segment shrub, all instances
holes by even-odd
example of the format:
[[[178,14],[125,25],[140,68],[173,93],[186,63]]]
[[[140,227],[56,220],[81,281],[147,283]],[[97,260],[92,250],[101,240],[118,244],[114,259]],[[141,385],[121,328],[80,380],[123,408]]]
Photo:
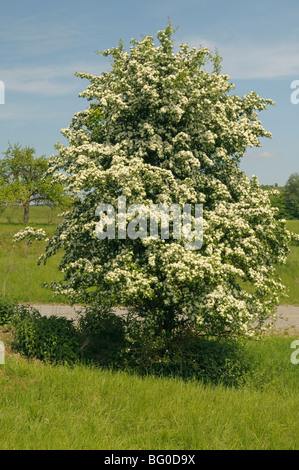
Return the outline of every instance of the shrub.
[[[80,337],[82,357],[105,367],[111,367],[125,370],[142,375],[155,374],[153,375],[178,377],[188,380],[198,380],[211,384],[221,383],[227,386],[236,386],[242,384],[250,367],[250,361],[242,342],[234,339],[207,338],[202,336],[199,331],[187,325],[179,326],[170,336],[166,330],[160,335],[145,321],[131,311],[126,317],[117,316],[109,307],[95,304],[86,309],[79,319],[78,326]]]
[[[19,306],[13,319],[14,333],[14,346],[17,351],[31,358],[37,358],[48,363],[73,363],[79,356],[79,340],[78,333],[72,321],[62,317],[53,316],[49,317],[42,316],[37,310],[31,307]]]
[[[120,357],[120,353],[125,344],[124,325],[123,319],[113,313],[110,308],[98,304],[94,304],[86,308],[84,313],[80,316],[78,323],[78,329],[80,333],[81,351],[83,358],[92,360],[103,366],[114,365],[119,365]]]
[[[2,296],[0,296],[0,326],[10,323],[13,316],[15,312],[17,306],[16,302],[12,300]]]
[[[244,382],[246,374],[250,368],[250,359],[243,342],[232,339],[207,338],[202,336],[195,330],[188,327],[178,330],[170,337],[163,335],[150,335],[147,329],[141,329],[138,336],[135,324],[135,332],[128,337],[130,343],[123,356],[123,362],[126,368],[142,374],[153,374],[199,380],[208,383],[216,384],[221,383],[226,386],[237,386]]]

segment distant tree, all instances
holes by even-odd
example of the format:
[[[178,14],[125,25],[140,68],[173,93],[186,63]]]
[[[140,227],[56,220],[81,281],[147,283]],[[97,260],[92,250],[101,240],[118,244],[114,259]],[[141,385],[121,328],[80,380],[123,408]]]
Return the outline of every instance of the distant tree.
[[[291,174],[286,183],[284,189],[285,202],[286,208],[290,218],[299,218],[299,174],[296,173]]]
[[[286,201],[284,192],[284,188],[280,189],[277,189],[277,190],[276,194],[270,195],[270,200],[273,206],[274,207],[278,208],[277,218],[289,218],[289,213],[286,206]]]
[[[278,209],[276,216],[277,219],[282,219],[288,218],[290,217],[286,206],[286,202],[285,198],[284,187],[279,187],[277,183],[273,184],[275,185],[263,185],[261,186],[263,190],[267,191],[269,195],[269,198],[273,207]]]
[[[24,209],[24,223],[29,223],[29,213],[30,203],[38,204],[42,203],[55,206],[60,205],[67,201],[62,185],[57,183],[53,184],[52,178],[45,175],[48,168],[48,159],[44,156],[35,158],[35,148],[28,146],[23,147],[18,144],[11,145],[10,142],[8,149],[3,153],[4,158],[0,159],[0,196],[1,206],[6,205],[21,204]]]

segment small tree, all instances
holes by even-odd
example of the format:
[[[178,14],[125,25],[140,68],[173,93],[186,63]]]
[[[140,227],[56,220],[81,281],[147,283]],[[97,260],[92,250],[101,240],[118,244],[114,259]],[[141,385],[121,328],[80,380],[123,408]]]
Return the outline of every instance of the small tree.
[[[65,280],[52,286],[55,292],[68,295],[72,302],[103,303],[133,307],[145,324],[156,333],[171,333],[182,322],[188,322],[203,333],[211,335],[252,335],[273,315],[281,293],[285,290],[275,275],[275,264],[286,260],[289,236],[284,221],[276,220],[267,193],[261,189],[256,177],[249,179],[238,167],[247,147],[261,146],[259,137],[272,137],[262,126],[257,113],[274,102],[260,98],[254,91],[242,97],[230,93],[233,87],[228,76],[220,73],[220,57],[205,48],[191,48],[183,43],[175,54],[173,47],[173,30],[171,24],[157,34],[159,43],[156,47],[152,36],[144,37],[141,41],[133,40],[128,53],[122,44],[104,52],[103,56],[112,56],[112,70],[99,76],[83,73],[77,74],[91,83],[81,95],[91,102],[88,108],[75,114],[69,127],[61,132],[69,141],[69,146],[60,146],[59,154],[51,158],[50,171],[72,194],[73,206],[48,244],[43,260],[61,249],[65,252],[60,266],[65,274]],[[98,239],[94,231],[99,219],[94,210],[101,203],[109,203],[117,210],[119,194],[125,197],[128,205],[139,203],[148,207],[152,204],[204,204],[204,235],[202,248],[198,250],[185,250],[185,239],[176,239],[171,235],[168,240],[157,238]]]
[[[22,148],[19,144],[9,145],[8,149],[2,153],[6,156],[0,160],[0,197],[3,204],[21,204],[24,209],[24,223],[29,223],[29,209],[31,203],[41,203],[53,205],[61,204],[65,199],[62,185],[58,184],[53,185],[51,177],[44,178],[46,172],[48,168],[48,159],[44,156],[35,159],[35,148],[27,146]]]

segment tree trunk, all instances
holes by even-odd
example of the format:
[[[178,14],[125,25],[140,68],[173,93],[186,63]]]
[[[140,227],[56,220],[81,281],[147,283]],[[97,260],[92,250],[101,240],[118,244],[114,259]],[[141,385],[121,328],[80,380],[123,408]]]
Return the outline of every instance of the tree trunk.
[[[24,210],[24,223],[28,223],[29,221],[29,201],[26,201],[24,205],[23,204]]]

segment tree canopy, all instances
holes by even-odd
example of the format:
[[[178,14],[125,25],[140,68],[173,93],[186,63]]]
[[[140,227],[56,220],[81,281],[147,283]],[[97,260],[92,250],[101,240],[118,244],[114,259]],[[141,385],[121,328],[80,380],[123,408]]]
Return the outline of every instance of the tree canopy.
[[[3,153],[4,158],[0,159],[0,203],[10,205],[19,204],[23,206],[24,210],[24,223],[28,223],[30,204],[41,204],[41,203],[54,205],[61,204],[65,198],[62,185],[56,184],[54,186],[50,176],[45,178],[45,174],[48,168],[48,160],[45,156],[35,157],[35,148],[28,146],[23,147],[19,144],[13,144],[9,143],[8,149]]]
[[[275,265],[286,260],[290,236],[283,221],[277,220],[267,193],[262,190],[256,177],[249,179],[238,167],[247,147],[261,146],[260,138],[272,136],[262,125],[257,114],[275,102],[261,98],[253,91],[241,97],[231,92],[234,87],[229,76],[221,73],[221,57],[205,48],[190,48],[188,44],[181,44],[175,53],[173,39],[174,29],[169,25],[157,33],[158,45],[150,35],[138,41],[133,39],[128,52],[121,41],[119,46],[105,51],[103,55],[112,59],[112,70],[97,76],[87,73],[77,73],[79,77],[89,80],[90,84],[80,96],[89,100],[88,108],[75,114],[68,128],[61,130],[69,142],[68,146],[60,145],[58,154],[50,158],[50,171],[54,180],[62,184],[72,196],[73,204],[47,246],[43,261],[61,249],[64,253],[60,267],[66,276],[62,282],[52,284],[53,292],[66,294],[72,302],[123,305],[133,309],[141,320],[157,333],[173,331],[181,321],[189,323],[206,335],[251,335],[273,316],[279,297],[284,288],[276,277]],[[99,221],[96,209],[99,204],[109,204],[117,210],[119,195],[126,198],[127,204],[142,204],[149,208],[153,204],[203,204],[203,244],[200,250],[186,250],[184,238],[133,238],[98,239],[95,229]]]

